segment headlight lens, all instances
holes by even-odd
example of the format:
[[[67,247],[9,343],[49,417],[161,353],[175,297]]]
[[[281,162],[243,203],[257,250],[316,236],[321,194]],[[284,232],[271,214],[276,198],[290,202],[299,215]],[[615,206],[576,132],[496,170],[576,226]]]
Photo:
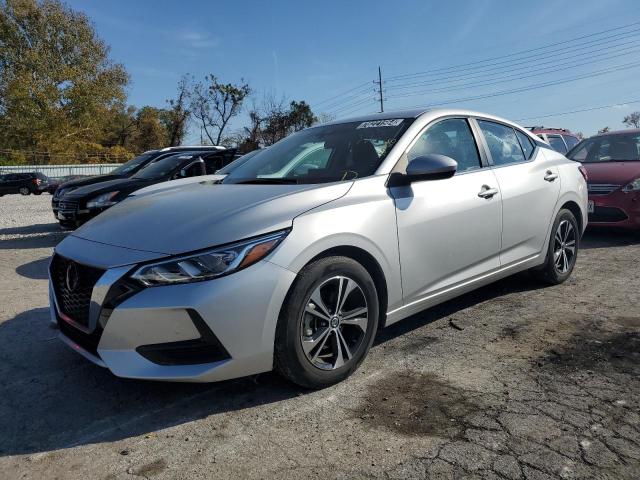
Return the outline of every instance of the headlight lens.
[[[114,201],[113,202],[113,198],[120,192],[116,191],[105,193],[94,198],[87,202],[87,208],[91,209],[92,208],[98,208],[111,206],[118,202]]]
[[[623,187],[623,191],[626,192],[640,191],[640,178],[637,178],[632,182],[628,184]]]
[[[132,274],[131,278],[137,280],[146,286],[152,286],[196,282],[216,278],[245,268],[259,261],[272,251],[284,238],[290,230],[283,230],[263,236],[203,252],[162,262],[142,266]]]

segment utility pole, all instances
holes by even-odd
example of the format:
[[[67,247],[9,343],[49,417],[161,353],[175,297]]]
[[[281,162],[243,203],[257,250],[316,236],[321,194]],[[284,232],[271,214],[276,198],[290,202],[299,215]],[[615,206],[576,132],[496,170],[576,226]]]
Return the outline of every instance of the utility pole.
[[[381,68],[379,65],[378,70],[379,75],[378,77],[378,81],[374,81],[373,83],[378,85],[378,89],[377,92],[379,95],[380,109],[380,113],[384,113],[383,85],[381,72]]]

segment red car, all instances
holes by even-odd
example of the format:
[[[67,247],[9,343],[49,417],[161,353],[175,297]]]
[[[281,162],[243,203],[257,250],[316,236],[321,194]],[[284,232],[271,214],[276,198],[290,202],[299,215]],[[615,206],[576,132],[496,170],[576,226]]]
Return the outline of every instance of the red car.
[[[640,129],[631,129],[603,134],[594,136],[582,141],[567,154],[568,158],[582,163],[588,175],[589,209],[589,225],[610,226],[640,229]]]
[[[553,150],[557,151],[563,154],[565,154],[580,142],[580,138],[566,129],[562,128],[551,128],[540,126],[529,127],[530,131],[535,134],[549,144]]]

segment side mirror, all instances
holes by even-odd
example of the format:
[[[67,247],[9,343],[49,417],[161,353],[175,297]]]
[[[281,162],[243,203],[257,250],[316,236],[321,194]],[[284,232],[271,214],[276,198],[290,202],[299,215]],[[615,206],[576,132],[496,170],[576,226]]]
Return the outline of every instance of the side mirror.
[[[409,183],[417,181],[434,180],[450,178],[456,173],[457,167],[457,162],[448,156],[436,154],[428,154],[414,158],[408,163],[405,176]]]

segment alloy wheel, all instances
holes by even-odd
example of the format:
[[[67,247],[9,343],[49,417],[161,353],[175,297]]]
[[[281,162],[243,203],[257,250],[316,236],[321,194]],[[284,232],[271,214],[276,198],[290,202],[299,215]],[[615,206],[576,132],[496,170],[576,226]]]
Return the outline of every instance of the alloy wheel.
[[[352,361],[363,342],[367,331],[368,319],[368,308],[366,298],[362,289],[355,280],[345,276],[336,276],[326,280],[315,289],[307,300],[301,320],[301,330],[300,339],[305,356],[314,366],[323,370],[333,370],[341,367]]]
[[[571,268],[575,259],[576,247],[576,232],[571,222],[567,220],[562,220],[558,225],[554,239],[554,266],[559,273],[564,274],[568,272]]]

